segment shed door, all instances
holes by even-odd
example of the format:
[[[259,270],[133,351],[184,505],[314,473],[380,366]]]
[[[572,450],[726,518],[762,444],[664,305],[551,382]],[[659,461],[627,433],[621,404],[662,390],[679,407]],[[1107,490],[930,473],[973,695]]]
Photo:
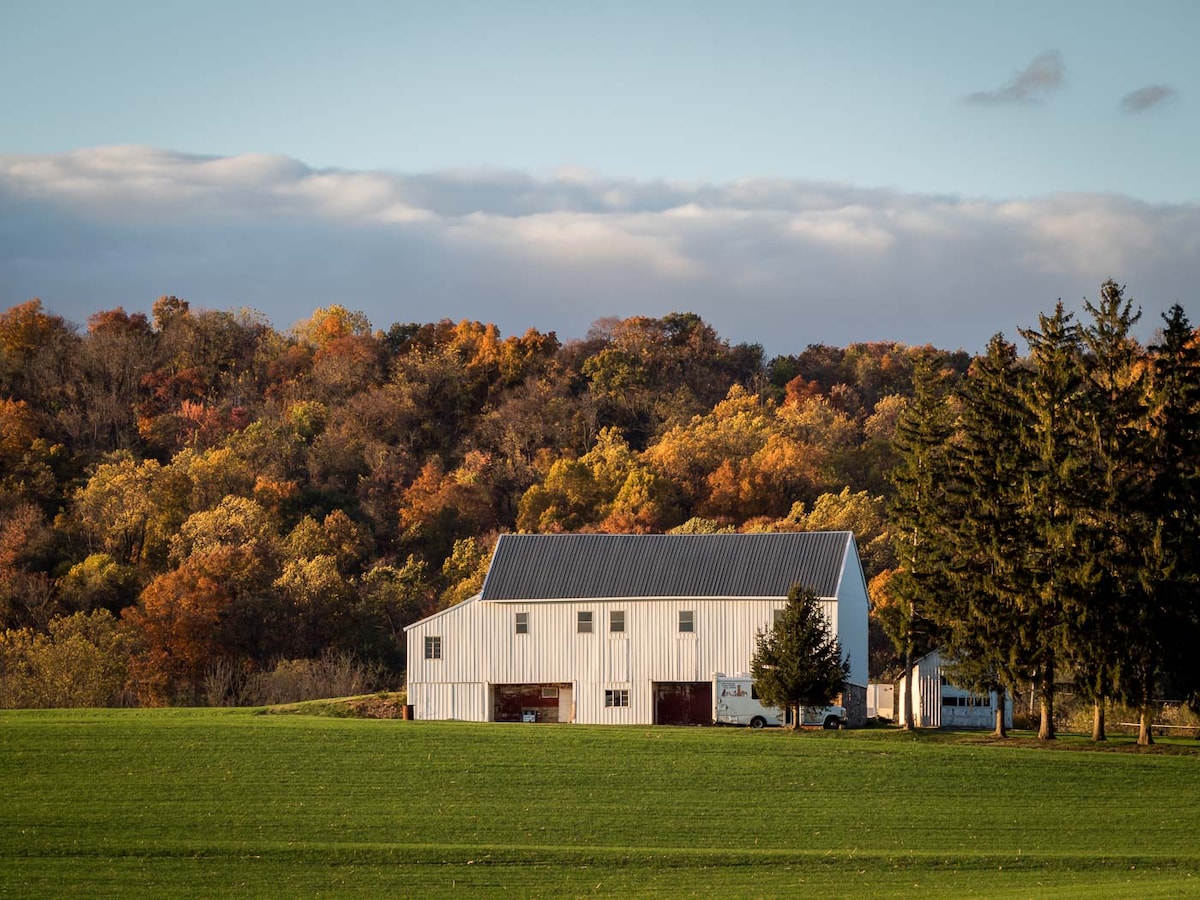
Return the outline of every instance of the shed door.
[[[654,724],[665,725],[707,725],[712,723],[712,682],[656,682],[654,686]]]

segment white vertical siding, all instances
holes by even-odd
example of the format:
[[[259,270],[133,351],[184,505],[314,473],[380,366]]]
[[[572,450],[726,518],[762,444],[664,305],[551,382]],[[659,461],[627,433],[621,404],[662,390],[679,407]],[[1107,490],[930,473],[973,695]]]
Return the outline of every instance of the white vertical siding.
[[[843,653],[850,660],[850,672],[846,680],[865,689],[868,684],[868,619],[869,601],[866,583],[855,542],[850,540],[843,564],[838,591],[838,598],[831,621],[842,645]]]
[[[917,705],[914,709],[914,724],[920,727],[973,728],[992,728],[995,721],[995,707],[998,701],[998,693],[992,692],[989,696],[991,706],[974,705],[950,706],[943,704],[943,697],[975,697],[970,691],[956,686],[952,683],[942,685],[942,679],[946,675],[944,662],[936,650],[919,659],[914,665],[912,673],[918,696]],[[903,690],[899,695],[898,721],[902,721],[905,709],[909,701],[908,690]],[[1012,694],[1007,697],[1005,712],[1005,727],[1012,727]]]
[[[646,600],[492,603],[473,598],[408,628],[409,696],[418,718],[487,720],[492,717],[488,687],[493,684],[572,683],[577,722],[647,724],[653,720],[652,683],[710,681],[714,672],[749,672],[757,631],[771,627],[775,610],[784,607],[784,600]],[[823,599],[821,609],[834,626],[862,618],[863,637],[842,634],[841,639],[851,654],[852,664],[865,666],[865,589],[861,596],[862,614],[844,609],[840,623],[838,603]],[[605,707],[605,689],[629,689],[629,708]],[[424,640],[428,636],[440,636],[442,659],[424,660]],[[625,611],[625,632],[610,633],[608,613],[613,610]],[[694,632],[679,633],[679,613],[685,609],[694,612]],[[592,611],[592,633],[577,632],[577,612]],[[527,612],[528,634],[515,633],[515,612]]]

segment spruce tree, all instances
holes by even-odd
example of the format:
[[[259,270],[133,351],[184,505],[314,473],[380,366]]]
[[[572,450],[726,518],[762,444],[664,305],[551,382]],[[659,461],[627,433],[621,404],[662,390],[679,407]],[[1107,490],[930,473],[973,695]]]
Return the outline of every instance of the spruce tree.
[[[842,649],[822,611],[819,600],[812,591],[796,585],[789,592],[787,604],[770,630],[758,632],[751,668],[755,691],[765,705],[791,710],[797,727],[802,720],[801,706],[825,706],[843,690],[844,682],[849,673],[849,659],[843,659]]]
[[[904,685],[908,695],[904,706],[904,728],[913,729],[915,698],[911,675],[915,655],[933,649],[933,607],[947,592],[947,549],[943,535],[948,443],[954,431],[943,378],[925,361],[919,361],[914,372],[914,396],[898,420],[893,446],[900,461],[888,475],[895,491],[888,518],[899,568],[888,585],[898,604],[900,615],[890,623],[890,636],[904,662]]]
[[[1021,616],[1020,639],[1032,651],[1029,659],[1039,689],[1041,709],[1039,740],[1051,740],[1055,738],[1054,705],[1057,673],[1069,648],[1071,618],[1098,581],[1096,566],[1083,539],[1087,521],[1087,499],[1078,495],[1079,484],[1086,480],[1090,437],[1084,410],[1084,374],[1079,327],[1060,302],[1052,316],[1040,315],[1038,329],[1022,329],[1021,333],[1028,344],[1031,375],[1019,385],[1018,394],[1023,407],[1022,451],[1029,465],[1023,479],[1023,518],[1028,527],[1029,553],[1023,557],[1016,593]]]
[[[958,392],[958,428],[951,450],[951,465],[942,514],[951,550],[947,575],[949,586],[932,610],[944,650],[951,661],[956,682],[977,691],[997,693],[994,734],[1004,738],[1006,693],[1028,674],[1020,666],[1029,649],[1021,646],[1019,575],[1028,547],[1022,495],[1023,476],[1027,466],[1020,437],[1023,427],[1023,409],[1017,401],[1017,388],[1027,373],[1019,364],[1015,346],[998,334],[991,339],[984,354],[976,358]]]
[[[1130,614],[1141,593],[1142,571],[1141,546],[1146,524],[1140,509],[1146,495],[1146,394],[1144,353],[1131,332],[1141,315],[1111,279],[1102,286],[1098,304],[1084,303],[1092,321],[1080,330],[1085,352],[1085,426],[1089,432],[1089,464],[1076,484],[1076,497],[1087,502],[1088,510],[1077,540],[1078,549],[1087,553],[1095,574],[1095,587],[1070,609],[1070,653],[1077,689],[1094,704],[1093,741],[1105,740],[1105,703],[1115,695],[1128,695],[1130,686],[1129,650],[1140,642],[1138,617]]]
[[[1148,426],[1148,489],[1142,493],[1145,528],[1141,602],[1129,613],[1138,623],[1128,698],[1140,708],[1139,744],[1153,744],[1151,731],[1153,690],[1165,676],[1175,690],[1191,692],[1193,706],[1199,706],[1200,670],[1194,649],[1200,637],[1200,518],[1200,348],[1183,309],[1177,304],[1164,317],[1165,326],[1158,342],[1150,347],[1150,410]]]

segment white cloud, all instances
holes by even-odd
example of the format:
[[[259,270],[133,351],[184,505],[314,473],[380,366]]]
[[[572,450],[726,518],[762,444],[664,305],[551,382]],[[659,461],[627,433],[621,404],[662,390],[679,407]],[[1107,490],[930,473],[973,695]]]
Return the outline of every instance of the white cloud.
[[[494,321],[510,334],[533,326],[572,338],[601,316],[696,311],[731,339],[763,342],[771,353],[799,350],[809,342],[888,339],[978,348],[998,329],[1012,334],[1056,301],[1092,296],[1107,276],[1127,283],[1155,322],[1157,310],[1187,300],[1200,275],[1200,206],[1155,206],[1112,195],[1059,195],[1013,201],[936,197],[799,180],[753,179],[724,184],[640,182],[573,170],[540,176],[484,169],[415,175],[312,169],[294,160],[265,154],[210,158],[131,146],[41,156],[0,156],[0,309],[37,295],[53,309],[77,320],[108,306],[147,307],[158,294],[175,293],[203,306],[256,306],[283,328],[330,301],[364,310],[376,325],[463,317]]]

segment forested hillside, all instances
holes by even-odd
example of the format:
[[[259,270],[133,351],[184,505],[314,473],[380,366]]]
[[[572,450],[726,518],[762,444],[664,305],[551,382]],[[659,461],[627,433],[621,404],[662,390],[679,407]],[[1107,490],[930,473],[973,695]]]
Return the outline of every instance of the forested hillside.
[[[363,315],[332,305],[282,333],[251,312],[198,310],[174,296],[158,299],[150,317],[117,309],[97,312],[80,328],[30,300],[0,314],[0,705],[267,702],[335,683],[345,690],[402,682],[405,625],[478,591],[497,534],[507,531],[685,532],[850,529],[856,533],[875,601],[872,673],[895,674],[898,660],[880,626],[912,654],[938,640],[976,663],[976,681],[1012,685],[1035,678],[1052,694],[1055,664],[1085,673],[1096,697],[1126,695],[1134,679],[1110,635],[1136,593],[1137,624],[1192,635],[1195,559],[1178,548],[1194,535],[1197,381],[1192,330],[1177,309],[1160,345],[1143,349],[1120,318],[1122,294],[1081,328],[1061,311],[1025,334],[1028,358],[998,336],[983,355],[888,343],[798,347],[796,353],[766,360],[759,345],[732,345],[694,314],[597,321],[584,339],[562,343],[553,332],[504,337],[490,323],[444,321],[374,327]],[[1156,615],[1152,584],[1169,584],[1177,616]],[[1132,626],[1122,633],[1148,656],[1162,649]],[[1142,665],[1143,696],[1162,670]],[[1094,656],[1063,649],[1094,645]]]
[[[694,314],[598,321],[583,340],[561,343],[552,332],[504,337],[489,323],[444,321],[376,329],[361,315],[333,305],[283,334],[250,312],[195,310],[183,299],[162,297],[149,317],[119,309],[98,312],[77,328],[31,300],[0,314],[0,607],[8,702],[169,703],[233,698],[246,677],[338,654],[395,674],[403,671],[403,626],[478,589],[496,535],[503,531],[630,531],[854,528],[873,572],[891,565],[883,521],[893,430],[921,361],[957,380],[968,366],[967,354],[889,344],[817,346],[767,361],[756,345],[730,345]],[[88,677],[47,684],[38,671],[65,665],[90,666]]]

